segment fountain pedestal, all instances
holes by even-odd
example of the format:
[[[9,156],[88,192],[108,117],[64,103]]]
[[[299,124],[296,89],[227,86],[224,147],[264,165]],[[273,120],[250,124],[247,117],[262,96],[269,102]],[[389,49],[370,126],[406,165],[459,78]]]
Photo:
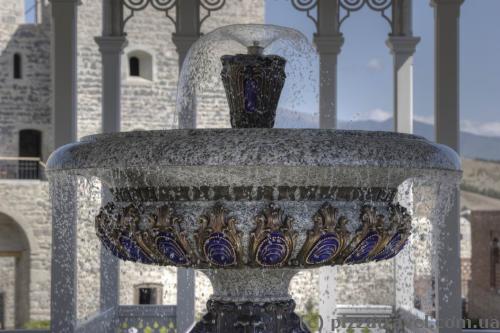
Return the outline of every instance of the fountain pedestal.
[[[291,278],[300,270],[290,269],[277,270],[273,269],[249,269],[237,270],[233,269],[217,270],[202,270],[211,280],[214,292],[207,304],[207,313],[196,325],[190,333],[229,332],[233,333],[260,332],[281,332],[304,333],[310,332],[301,321],[299,316],[294,312],[295,304],[288,292],[288,288]]]

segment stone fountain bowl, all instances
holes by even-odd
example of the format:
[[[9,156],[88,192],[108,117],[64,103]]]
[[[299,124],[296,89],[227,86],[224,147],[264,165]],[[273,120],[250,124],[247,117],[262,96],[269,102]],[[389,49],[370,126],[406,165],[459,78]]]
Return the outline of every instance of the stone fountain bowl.
[[[460,163],[457,154],[449,148],[413,135],[382,132],[299,129],[198,129],[194,130],[171,130],[93,135],[59,149],[49,158],[47,170],[49,174],[63,172],[99,178],[114,196],[96,218],[96,231],[103,244],[118,258],[150,264],[169,265],[199,268],[264,268],[268,269],[283,268],[299,269],[327,265],[355,264],[392,258],[405,246],[411,231],[411,216],[397,201],[396,194],[404,181],[431,173],[460,173]]]

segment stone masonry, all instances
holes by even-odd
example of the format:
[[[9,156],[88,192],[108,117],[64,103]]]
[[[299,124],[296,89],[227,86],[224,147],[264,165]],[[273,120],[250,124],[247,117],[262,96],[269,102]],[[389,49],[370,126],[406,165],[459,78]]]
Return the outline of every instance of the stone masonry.
[[[471,232],[472,256],[474,259],[471,264],[471,280],[468,291],[469,293],[468,318],[479,319],[500,320],[500,259],[493,257],[493,248],[495,244],[494,240],[500,240],[500,211],[472,211],[470,220],[471,224]]]

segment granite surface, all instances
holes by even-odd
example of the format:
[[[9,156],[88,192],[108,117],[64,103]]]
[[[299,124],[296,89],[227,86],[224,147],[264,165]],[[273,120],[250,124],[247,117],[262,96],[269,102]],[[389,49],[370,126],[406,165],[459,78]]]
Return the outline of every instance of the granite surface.
[[[282,185],[295,186],[385,186],[396,187],[406,179],[424,175],[428,172],[460,171],[459,156],[448,147],[433,143],[421,137],[405,134],[381,132],[299,129],[198,129],[194,130],[175,130],[105,134],[86,137],[79,142],[62,147],[52,154],[48,162],[48,174],[63,170],[90,176],[96,176],[112,187],[173,186],[243,186],[262,185],[277,186]]]

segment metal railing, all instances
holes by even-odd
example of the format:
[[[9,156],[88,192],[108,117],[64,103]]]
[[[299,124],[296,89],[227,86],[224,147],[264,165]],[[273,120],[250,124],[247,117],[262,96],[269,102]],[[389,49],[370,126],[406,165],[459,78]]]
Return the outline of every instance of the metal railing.
[[[0,179],[17,179],[32,180],[37,179],[41,180],[45,179],[45,165],[40,158],[32,157],[4,157],[0,156]]]
[[[141,305],[139,306],[120,306],[117,315],[118,319],[117,328],[118,328],[117,332],[122,333],[134,332],[139,333],[176,333],[176,306],[172,305]]]

